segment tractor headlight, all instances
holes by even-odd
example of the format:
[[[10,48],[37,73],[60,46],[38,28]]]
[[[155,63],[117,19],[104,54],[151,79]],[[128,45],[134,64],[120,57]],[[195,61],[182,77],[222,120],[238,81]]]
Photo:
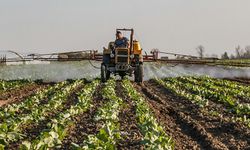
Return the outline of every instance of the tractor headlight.
[[[114,54],[112,52],[110,55],[111,58],[114,58]]]
[[[133,59],[134,58],[134,54],[130,55],[130,58]]]

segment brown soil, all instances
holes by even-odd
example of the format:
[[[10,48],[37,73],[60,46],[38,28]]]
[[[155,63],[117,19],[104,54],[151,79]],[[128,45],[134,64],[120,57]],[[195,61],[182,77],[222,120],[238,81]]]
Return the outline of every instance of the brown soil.
[[[117,82],[116,89],[116,95],[123,99],[124,104],[119,114],[119,120],[120,128],[122,139],[118,141],[117,146],[118,149],[139,149],[143,149],[143,147],[140,143],[141,140],[142,142],[142,135],[137,125],[136,114],[136,110],[135,105],[131,99],[126,95],[124,90],[120,82]]]
[[[205,109],[199,109],[199,107],[187,100],[172,93],[151,79],[150,81],[146,82],[142,86],[135,85],[135,88],[144,95],[158,120],[162,123],[165,128],[166,132],[174,139],[176,149],[245,149],[249,148],[250,143],[250,133],[249,129],[240,124],[231,122],[221,117],[214,116],[208,115]]]
[[[246,149],[250,149],[250,129],[242,124],[233,122],[231,120],[232,115],[224,110],[224,105],[209,101],[209,105],[204,108],[201,108],[184,98],[176,95],[157,83],[153,80],[150,80],[141,85],[133,84],[136,90],[142,94],[159,123],[163,126],[166,133],[173,138],[175,145],[175,149]],[[106,101],[102,96],[101,89],[105,86],[101,83],[95,91],[93,98],[92,107],[84,113],[73,118],[74,124],[68,128],[68,133],[62,143],[62,147],[59,149],[72,149],[72,143],[75,143],[81,146],[84,140],[86,140],[88,135],[92,134],[94,135],[98,133],[104,121],[95,121],[94,116],[98,110]],[[126,93],[122,86],[120,81],[117,81],[116,86],[116,92],[117,96],[123,99],[124,103],[121,107],[119,115],[119,123],[122,139],[117,141],[117,149],[144,149],[140,142],[142,138],[137,122],[135,105]],[[74,90],[72,92],[63,106],[58,109],[48,113],[46,120],[36,123],[27,124],[22,127],[22,131],[28,136],[22,140],[11,144],[7,149],[17,149],[21,142],[25,140],[33,140],[37,138],[43,130],[47,128],[47,124],[55,117],[59,114],[77,103],[77,94],[82,87],[81,85]],[[15,97],[19,100],[14,100],[12,103],[22,101],[25,97],[32,95],[32,92],[28,95],[29,89],[34,92],[46,87],[46,85],[36,85],[30,85],[18,91],[9,91],[10,97]],[[45,103],[48,103],[45,98]]]
[[[11,89],[13,90],[7,91],[5,92],[0,95],[0,107],[4,106],[4,105],[13,103],[17,103],[24,100],[28,97],[32,95],[38,91],[42,89],[47,87],[46,84],[41,84],[31,83],[33,84],[28,84],[24,86],[20,87],[16,89]]]

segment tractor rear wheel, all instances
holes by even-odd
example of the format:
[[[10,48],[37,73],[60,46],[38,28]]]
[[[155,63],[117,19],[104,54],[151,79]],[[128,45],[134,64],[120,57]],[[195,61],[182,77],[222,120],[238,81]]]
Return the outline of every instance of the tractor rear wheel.
[[[143,64],[140,64],[136,65],[134,73],[134,81],[138,83],[144,82],[143,81]]]

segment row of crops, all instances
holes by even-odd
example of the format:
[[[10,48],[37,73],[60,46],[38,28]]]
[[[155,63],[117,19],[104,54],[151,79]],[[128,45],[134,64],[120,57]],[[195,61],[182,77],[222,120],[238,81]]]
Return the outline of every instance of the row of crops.
[[[83,82],[80,80],[75,82],[64,87],[65,82],[60,83],[53,87],[49,87],[47,90],[39,91],[36,95],[29,98],[25,101],[21,103],[10,105],[1,110],[1,116],[2,120],[0,126],[1,130],[1,134],[2,144],[6,146],[13,142],[17,142],[27,136],[23,132],[23,127],[32,124],[40,123],[44,120],[50,117],[51,113],[54,113],[61,108],[64,102],[67,101],[67,97],[74,88]],[[47,99],[48,97],[48,101],[43,105],[41,100]],[[40,141],[40,136],[31,143],[36,143],[36,141]],[[40,146],[34,146],[38,148],[42,146],[44,144],[37,142],[37,145],[40,144]],[[47,133],[41,133],[41,136],[45,134]],[[23,144],[27,144],[26,140]],[[54,95],[49,95],[52,94]]]
[[[31,81],[25,80],[20,80],[10,81],[0,80],[0,92],[2,92],[16,88],[26,85],[31,83]]]
[[[119,121],[124,118],[119,118],[119,115],[124,107],[125,103],[127,103],[125,99],[117,95],[117,82],[113,78],[103,85],[98,79],[90,82],[83,80],[65,81],[50,85],[43,89],[38,91],[21,102],[10,104],[0,108],[0,149],[54,149],[63,147],[64,142],[70,134],[69,130],[79,122],[74,121],[74,117],[85,114],[96,105],[93,100],[96,93],[100,93],[103,104],[96,108],[93,118],[93,122],[99,122],[100,124],[97,133],[89,134],[82,140],[77,143],[71,142],[69,146],[73,149],[117,149],[117,145],[124,135],[121,131]],[[221,106],[221,110],[214,109],[217,115],[230,114],[232,121],[250,126],[250,107],[249,103],[250,91],[250,87],[240,83],[207,77],[208,76],[198,77],[193,76],[191,77],[181,77],[158,79],[154,79],[154,81],[176,95],[185,98],[185,100],[191,101],[202,109],[212,104],[217,104]],[[164,126],[157,120],[155,115],[148,104],[143,94],[139,92],[129,80],[125,79],[120,84],[125,94],[133,104],[135,110],[136,124],[142,136],[139,143],[148,149],[174,149],[175,141],[166,131]],[[23,86],[32,83],[27,81],[13,81],[13,87],[9,86],[9,90]],[[5,84],[11,84],[11,81],[1,81]],[[84,130],[79,132],[85,132]]]
[[[8,105],[0,110],[1,121],[0,124],[0,143],[1,149],[8,148],[13,148],[12,146],[17,144],[20,149],[39,149],[58,148],[62,146],[62,142],[67,135],[67,130],[75,123],[72,118],[75,116],[83,113],[92,107],[92,97],[100,81],[99,80],[95,80],[90,83],[86,83],[82,80],[78,80],[71,83],[67,81],[56,84],[36,93],[35,95],[28,98],[25,101],[15,104]],[[121,139],[121,134],[119,130],[118,117],[123,101],[121,98],[116,95],[115,89],[116,83],[114,79],[108,82],[102,89],[102,97],[107,101],[102,107],[98,108],[97,112],[94,117],[96,121],[102,120],[103,122],[102,126],[97,134],[93,135],[88,135],[88,138],[80,144],[72,143],[72,147],[79,149],[115,149],[118,140]],[[143,136],[141,143],[151,149],[173,149],[173,144],[172,139],[164,132],[163,128],[157,122],[145,101],[139,93],[135,92],[132,85],[129,80],[124,80],[122,85],[126,90],[127,94],[129,95],[136,105],[136,114],[138,121],[138,125]],[[34,138],[30,138],[30,133],[26,133],[25,127],[30,127],[28,126],[36,127],[43,123],[47,119],[47,123],[43,130]],[[65,109],[67,101],[74,90],[81,85],[82,89],[78,90],[77,95],[78,102]]]
[[[205,76],[203,77],[178,77],[174,78],[156,79],[156,83],[157,82],[162,85],[166,88],[175,93],[197,104],[201,107],[206,107],[212,102],[218,104],[222,104],[225,112],[233,115],[232,120],[243,122],[250,126],[250,117],[249,119],[250,113],[250,86],[244,85],[240,83],[224,80],[216,79]],[[216,112],[219,113],[221,112]]]

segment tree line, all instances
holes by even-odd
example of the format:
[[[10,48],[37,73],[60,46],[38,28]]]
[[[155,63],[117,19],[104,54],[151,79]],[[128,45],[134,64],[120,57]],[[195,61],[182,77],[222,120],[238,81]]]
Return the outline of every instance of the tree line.
[[[231,59],[250,59],[250,45],[248,46],[244,47],[246,48],[242,48],[239,46],[238,45],[235,49],[236,54],[235,55],[231,55],[230,58]],[[225,58],[230,59],[228,57]]]
[[[229,57],[229,54],[226,52],[223,53],[220,58],[223,59],[250,59],[250,45],[245,47],[246,48],[242,48],[240,45],[236,47],[235,50],[235,54],[231,54]],[[197,53],[200,58],[204,58],[205,49],[204,46],[200,45],[195,49],[197,49]],[[218,58],[218,56],[216,55],[212,55],[212,57]]]

